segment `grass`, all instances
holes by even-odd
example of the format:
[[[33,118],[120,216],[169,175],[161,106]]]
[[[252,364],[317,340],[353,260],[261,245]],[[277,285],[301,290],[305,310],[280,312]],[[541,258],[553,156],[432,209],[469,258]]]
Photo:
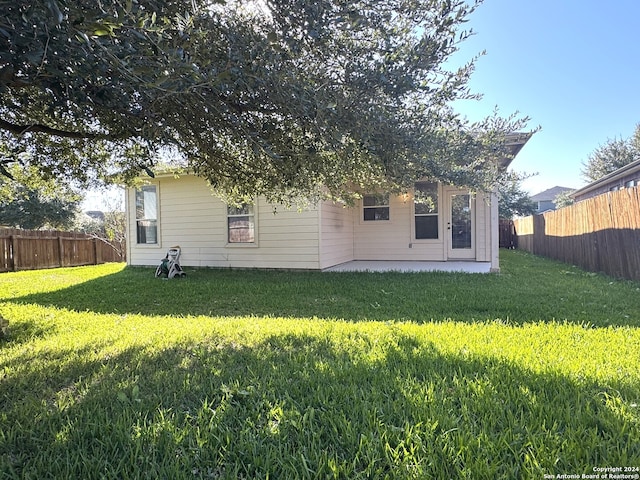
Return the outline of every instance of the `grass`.
[[[434,273],[331,273],[188,269],[186,280],[155,280],[152,270],[111,265],[2,274],[0,278],[0,315],[9,320],[9,337],[0,344],[0,478],[470,478],[541,478],[545,475],[594,473],[594,467],[640,467],[640,284],[615,280],[519,252],[503,251],[501,275]]]

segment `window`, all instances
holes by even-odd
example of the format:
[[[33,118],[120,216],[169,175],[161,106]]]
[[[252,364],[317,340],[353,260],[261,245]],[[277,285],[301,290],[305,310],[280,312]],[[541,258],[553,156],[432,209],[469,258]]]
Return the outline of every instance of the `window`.
[[[627,181],[625,185],[627,188],[631,188],[638,185],[638,180],[629,180],[631,181]]]
[[[390,219],[389,212],[389,193],[385,194],[368,194],[363,196],[363,217],[364,221],[381,221]]]
[[[227,208],[228,228],[228,243],[255,243],[255,220],[254,205],[250,204],[243,204],[240,206],[232,206],[230,204]]]
[[[155,185],[141,187],[135,191],[136,217],[137,244],[158,244],[157,225],[157,193]]]
[[[429,182],[416,182],[414,192],[414,205],[415,239],[439,239],[438,226],[438,184]]]

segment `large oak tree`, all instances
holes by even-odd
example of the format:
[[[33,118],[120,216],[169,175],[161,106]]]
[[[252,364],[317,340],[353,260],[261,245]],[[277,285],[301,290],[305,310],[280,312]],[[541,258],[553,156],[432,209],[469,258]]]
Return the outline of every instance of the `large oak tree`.
[[[13,179],[7,178],[0,180],[0,226],[16,227],[27,229],[39,229],[43,228],[60,229],[71,229],[74,225],[76,216],[79,212],[82,196],[65,182],[61,182],[54,179],[42,179],[35,167],[21,168],[14,165],[7,172]]]
[[[494,117],[470,126],[449,107],[455,99],[474,97],[466,88],[474,61],[450,72],[446,62],[471,32],[460,29],[478,4],[455,0],[261,0],[253,1],[217,0],[0,0],[0,169],[12,162],[36,166],[43,174],[86,181],[97,178],[126,181],[168,159],[189,168],[209,180],[214,188],[238,198],[262,193],[272,199],[307,197],[323,192],[342,198],[355,188],[408,188],[417,178],[426,177],[478,188],[489,188],[495,177],[494,159],[501,156],[504,134],[522,126],[518,120]]]

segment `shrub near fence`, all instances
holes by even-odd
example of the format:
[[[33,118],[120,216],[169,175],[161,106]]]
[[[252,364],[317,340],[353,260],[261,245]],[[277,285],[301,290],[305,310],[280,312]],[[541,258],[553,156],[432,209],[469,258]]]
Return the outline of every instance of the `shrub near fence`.
[[[38,231],[14,229],[0,229],[0,272],[85,265],[124,261],[124,254],[123,250],[101,239],[77,232],[47,231]]]
[[[615,277],[640,281],[640,188],[636,187],[606,193],[551,212],[514,220],[518,248],[540,255],[576,265],[593,272],[602,272]]]

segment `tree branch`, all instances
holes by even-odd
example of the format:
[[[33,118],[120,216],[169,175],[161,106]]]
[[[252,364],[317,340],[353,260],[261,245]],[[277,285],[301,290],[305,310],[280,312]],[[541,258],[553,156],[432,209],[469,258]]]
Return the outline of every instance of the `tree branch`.
[[[98,134],[86,132],[77,132],[57,129],[40,124],[23,125],[19,125],[0,119],[0,129],[8,131],[19,136],[29,132],[42,133],[54,136],[78,139],[105,139],[112,138],[109,134]]]

